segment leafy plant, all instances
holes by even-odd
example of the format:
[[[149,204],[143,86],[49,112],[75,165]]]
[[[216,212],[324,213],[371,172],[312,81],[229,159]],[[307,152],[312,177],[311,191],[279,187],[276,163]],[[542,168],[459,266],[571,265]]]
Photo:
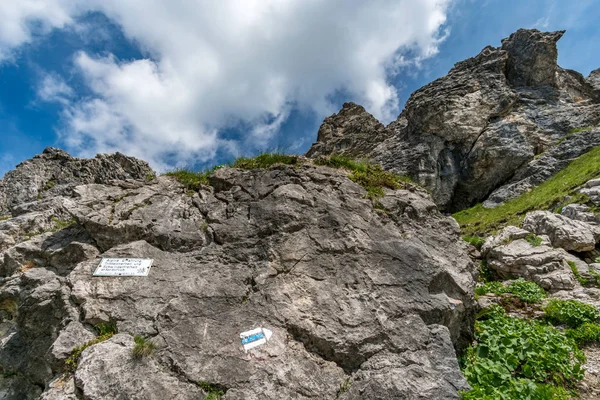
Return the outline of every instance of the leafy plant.
[[[207,395],[204,400],[220,400],[225,394],[225,390],[224,390],[218,386],[207,382],[203,382],[199,381],[201,382],[197,382],[197,385],[203,389],[207,394]]]
[[[547,319],[554,324],[564,324],[575,328],[585,323],[595,322],[600,316],[598,309],[592,305],[586,304],[576,300],[572,300],[552,299],[544,309]]]
[[[461,226],[463,233],[467,235],[484,235],[492,231],[508,225],[520,226],[526,213],[532,210],[549,210],[573,203],[587,203],[589,198],[575,190],[589,180],[598,177],[600,173],[600,147],[597,147],[574,160],[566,167],[540,185],[514,199],[510,200],[494,208],[485,208],[480,204],[454,214],[454,217]]]
[[[585,360],[585,356],[575,343],[556,328],[538,322],[507,316],[500,306],[495,305],[489,308],[485,314],[486,320],[476,321],[475,332],[476,344],[468,348],[461,360],[464,376],[474,390],[462,394],[464,399],[568,399],[568,387],[574,385],[575,381],[582,379],[584,372],[581,367]]]
[[[102,336],[110,334],[114,334],[118,333],[118,330],[116,322],[111,320],[112,321],[106,322],[102,322],[94,326],[95,329],[98,333],[98,335]]]
[[[536,247],[540,246],[542,244],[543,240],[542,238],[532,233],[529,233],[525,238],[525,239],[531,246]]]
[[[476,250],[481,250],[482,247],[485,242],[485,239],[478,236],[463,236],[462,238],[465,242],[469,243],[475,247],[478,249]]]
[[[489,293],[493,293],[499,295],[504,293],[508,293],[512,294],[524,302],[529,303],[535,303],[540,301],[547,296],[543,288],[533,282],[527,281],[522,278],[505,287],[501,282],[491,281],[475,288],[475,295],[483,295]]]
[[[144,337],[140,335],[135,335],[134,340],[135,344],[132,350],[132,355],[136,358],[140,358],[148,356],[152,354],[156,348],[155,344]]]
[[[600,324],[587,322],[582,324],[576,328],[572,329],[567,329],[565,332],[566,335],[580,345],[584,345],[589,344],[595,342],[600,342]]]

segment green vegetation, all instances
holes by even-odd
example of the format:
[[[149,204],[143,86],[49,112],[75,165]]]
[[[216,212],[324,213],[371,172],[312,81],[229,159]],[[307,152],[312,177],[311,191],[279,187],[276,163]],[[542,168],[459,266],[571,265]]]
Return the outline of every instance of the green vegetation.
[[[568,337],[574,340],[577,344],[581,345],[585,345],[590,344],[594,342],[600,342],[600,324],[587,322],[573,329],[568,329],[564,332]]]
[[[471,244],[479,250],[481,250],[482,247],[485,242],[485,238],[484,238],[477,236],[463,236],[462,239],[466,242]]]
[[[203,232],[207,232],[209,225],[210,224],[206,221],[205,220],[202,224],[201,228]]]
[[[207,395],[204,400],[219,400],[225,395],[225,391],[216,385],[211,384],[207,382],[197,382],[197,385],[203,389],[207,394]]]
[[[190,170],[184,169],[180,169],[173,171],[167,172],[166,175],[174,177],[178,181],[185,186],[188,190],[193,191],[198,191],[202,185],[209,185],[209,181],[208,178],[210,175],[217,168],[213,168],[213,169],[202,172],[195,172]]]
[[[575,262],[571,261],[567,261],[568,266],[569,265],[571,270],[575,277],[582,286],[587,286],[589,282],[588,279],[585,278],[580,274]]]
[[[595,306],[583,303],[576,300],[551,299],[544,309],[543,309],[546,314],[546,318],[553,324],[563,324],[575,328],[585,323],[591,323],[596,321],[600,317],[600,313]]]
[[[0,221],[4,221],[7,220],[11,218],[11,216],[0,216]]]
[[[297,155],[289,155],[278,152],[271,153],[262,153],[255,157],[251,158],[242,157],[235,160],[230,166],[234,168],[246,169],[269,168],[272,166],[280,164],[293,165],[298,164],[300,160]]]
[[[313,164],[327,166],[338,169],[345,169],[351,171],[349,178],[362,186],[367,192],[366,198],[375,199],[384,196],[383,188],[398,189],[405,183],[411,182],[408,177],[402,176],[383,170],[381,166],[361,161],[357,161],[341,155],[334,155],[327,157],[320,157],[315,160]]]
[[[488,266],[486,260],[481,260],[479,270],[478,282],[490,282],[494,280],[495,279],[495,275],[493,270]]]
[[[75,224],[76,220],[75,219],[65,220],[61,220],[55,217],[52,217],[52,221],[54,222],[55,226],[53,229],[49,230],[49,232],[55,232]]]
[[[573,388],[576,381],[583,378],[584,372],[581,367],[586,358],[574,341],[555,328],[538,322],[507,316],[500,306],[495,305],[488,308],[480,320],[475,325],[475,344],[469,348],[461,359],[463,374],[473,389],[462,394],[464,400],[524,399],[539,400],[562,399],[566,400],[570,398],[569,389]]]
[[[536,247],[540,246],[542,244],[543,240],[542,238],[532,233],[529,233],[525,238],[525,239],[531,246]]]
[[[585,195],[575,192],[575,189],[591,179],[598,177],[600,173],[600,146],[572,161],[569,166],[559,172],[545,182],[515,199],[506,202],[498,207],[487,209],[480,204],[454,214],[454,218],[458,221],[464,234],[472,236],[477,234],[481,236],[508,225],[520,226],[526,213],[533,210],[552,210],[571,203],[585,203],[589,200]]]
[[[571,129],[568,133],[568,135],[581,132],[588,132],[594,129],[594,127],[590,126],[586,126],[588,127],[579,127]]]
[[[546,297],[546,294],[543,288],[533,282],[527,281],[521,278],[507,286],[505,286],[500,282],[495,281],[489,282],[475,288],[475,292],[476,296],[492,293],[499,295],[504,293],[508,293],[514,295],[522,301],[528,303],[537,303]]]
[[[144,337],[140,335],[135,335],[134,340],[135,344],[132,350],[132,355],[136,358],[140,358],[145,357],[150,355],[155,351],[156,345]]]
[[[150,181],[154,181],[152,180],[156,179],[156,175],[154,171],[152,171],[145,174],[145,180],[149,182]]]
[[[43,189],[45,191],[47,191],[51,189],[57,184],[56,180],[49,180],[45,185]]]
[[[71,354],[65,361],[65,368],[67,372],[74,372],[77,368],[80,357],[84,350],[91,346],[109,339],[117,333],[117,329],[116,322],[112,321],[107,323],[101,323],[95,326],[95,328],[99,336],[94,339],[87,342],[80,346],[76,347],[72,350]]]

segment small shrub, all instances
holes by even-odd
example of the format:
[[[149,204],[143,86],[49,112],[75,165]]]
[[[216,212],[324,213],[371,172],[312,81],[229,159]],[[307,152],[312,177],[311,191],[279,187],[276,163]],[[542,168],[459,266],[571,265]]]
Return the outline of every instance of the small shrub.
[[[542,238],[532,233],[529,233],[525,238],[525,239],[531,246],[536,247],[540,246],[542,244],[543,240]]]
[[[533,282],[527,281],[521,278],[507,286],[505,286],[500,282],[489,282],[475,288],[475,295],[483,295],[489,293],[493,293],[497,295],[508,293],[514,295],[522,301],[528,303],[537,303],[547,296],[543,288]]]
[[[135,344],[132,350],[132,355],[136,358],[140,358],[148,356],[152,354],[156,348],[155,344],[140,335],[135,335],[134,340]]]
[[[45,185],[43,190],[46,191],[47,191],[53,188],[57,184],[56,180],[49,180]]]
[[[478,281],[481,282],[490,282],[494,280],[495,279],[495,275],[493,270],[488,266],[486,260],[482,260],[480,263]]]
[[[152,172],[148,172],[145,176],[145,179],[147,182],[152,181],[157,178],[155,172],[151,171]]]
[[[554,324],[564,324],[569,326],[575,328],[585,323],[595,322],[600,316],[598,309],[592,305],[586,304],[576,300],[572,300],[552,299],[544,309],[547,319]]]
[[[517,297],[522,301],[528,303],[536,303],[540,301],[546,297],[546,294],[543,288],[533,282],[527,281],[523,279],[519,279],[509,285],[507,289],[507,293],[511,293]]]
[[[568,132],[569,136],[571,134],[582,132],[586,132],[590,131],[594,129],[595,128],[591,126],[588,126],[584,127],[579,127],[573,128]]]
[[[72,225],[76,224],[76,220],[75,219],[65,220],[61,220],[55,217],[52,217],[52,221],[54,222],[55,227],[49,231],[51,232],[55,232],[59,230],[61,230]]]
[[[501,306],[496,305],[488,308],[484,314],[485,320],[477,321],[475,327],[476,344],[468,348],[461,360],[463,374],[474,390],[463,393],[463,399],[569,399],[566,387],[574,387],[575,381],[583,379],[584,372],[581,367],[585,360],[585,356],[575,343],[556,328],[534,321],[507,316]]]
[[[587,322],[581,325],[574,329],[567,329],[565,332],[566,335],[575,341],[578,345],[586,345],[595,342],[600,342],[600,324]]]
[[[204,400],[218,400],[222,398],[225,394],[225,391],[216,385],[211,384],[207,382],[197,382],[197,385],[204,390],[207,394],[207,395]]]
[[[593,261],[596,263],[600,263],[600,257],[598,257]]]
[[[485,239],[478,236],[463,236],[462,238],[465,242],[469,243],[475,247],[478,249],[476,250],[481,250],[482,247],[485,242]]]
[[[484,295],[489,293],[493,293],[498,295],[504,293],[505,293],[506,289],[502,283],[496,281],[492,281],[476,287],[475,290],[475,294],[478,295]]]
[[[7,220],[11,218],[11,216],[0,216],[0,221],[4,221]]]

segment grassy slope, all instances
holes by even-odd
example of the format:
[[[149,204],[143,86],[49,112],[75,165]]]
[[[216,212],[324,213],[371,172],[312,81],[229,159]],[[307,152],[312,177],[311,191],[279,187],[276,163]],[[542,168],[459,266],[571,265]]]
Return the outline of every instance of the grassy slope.
[[[454,218],[458,221],[465,235],[488,234],[507,225],[520,225],[526,213],[533,210],[548,210],[563,206],[571,203],[587,201],[587,197],[573,190],[589,180],[600,176],[600,145],[571,162],[568,167],[562,170],[539,186],[515,199],[506,202],[502,205],[495,208],[486,209],[480,204],[454,214]]]

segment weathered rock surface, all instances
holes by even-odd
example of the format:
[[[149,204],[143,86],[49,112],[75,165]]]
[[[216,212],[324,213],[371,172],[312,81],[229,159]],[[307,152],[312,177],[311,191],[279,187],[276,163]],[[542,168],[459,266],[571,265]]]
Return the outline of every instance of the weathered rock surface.
[[[577,259],[561,249],[552,248],[547,240],[536,246],[532,245],[525,238],[531,233],[516,227],[509,226],[505,228],[497,235],[488,239],[482,249],[482,253],[486,258],[488,267],[495,271],[503,279],[512,279],[521,277],[534,282],[548,290],[553,291],[573,289],[576,285],[576,280],[567,262]]]
[[[599,72],[595,71],[586,79],[577,72],[560,68],[557,64],[556,43],[565,31],[543,32],[521,29],[502,41],[501,47],[486,47],[477,56],[456,64],[448,74],[413,93],[397,120],[384,127],[361,107],[347,102],[338,114],[326,119],[319,132],[317,141],[307,153],[311,157],[334,153],[371,158],[388,170],[407,175],[431,191],[436,203],[449,210],[458,210],[484,200],[486,206],[492,207],[520,194],[550,177],[575,158],[600,144]]]
[[[546,211],[535,211],[527,214],[523,223],[523,228],[531,232],[541,235],[547,235],[554,247],[559,247],[569,251],[583,252],[593,250],[598,239],[600,239],[600,230],[586,222],[575,220],[562,215]]]
[[[469,388],[459,370],[455,349],[470,341],[474,315],[473,293],[475,269],[455,221],[440,214],[426,192],[414,187],[387,192],[380,202],[385,211],[375,210],[362,187],[349,180],[343,171],[309,165],[281,166],[266,170],[219,169],[211,178],[211,186],[192,194],[169,176],[145,181],[146,170],[140,167],[137,174],[103,171],[116,166],[104,165],[93,180],[82,182],[77,176],[58,182],[68,189],[39,200],[29,184],[17,185],[27,169],[27,182],[42,182],[47,176],[43,157],[24,163],[0,183],[0,190],[15,217],[6,221],[0,257],[0,367],[5,377],[0,382],[0,398],[12,399],[59,399],[101,399],[204,398],[206,384],[225,392],[224,399],[459,399],[458,390]],[[101,257],[152,258],[154,262],[148,278],[91,276]],[[94,325],[113,320],[121,333],[108,340],[85,349],[73,377],[62,373],[70,347],[81,345],[97,334]],[[271,342],[244,354],[238,333],[260,326],[274,330]],[[147,336],[158,347],[153,354],[140,360],[131,358],[132,335]],[[115,156],[99,156],[101,161]]]

